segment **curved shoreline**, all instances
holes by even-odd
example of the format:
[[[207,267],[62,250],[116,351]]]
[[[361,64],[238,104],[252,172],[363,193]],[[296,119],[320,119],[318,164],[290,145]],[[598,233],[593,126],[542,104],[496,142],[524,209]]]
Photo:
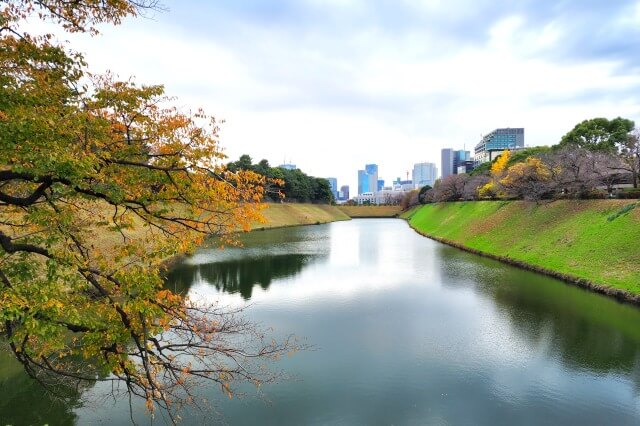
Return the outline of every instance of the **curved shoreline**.
[[[617,289],[569,274],[563,273],[539,266],[531,264],[505,256],[497,255],[481,251],[447,239],[428,234],[416,228],[407,219],[407,224],[418,234],[446,245],[477,255],[495,260],[523,269],[539,273],[551,277],[559,279],[566,283],[597,293],[613,298],[620,302],[631,304],[636,306],[640,306],[640,296],[621,289]]]

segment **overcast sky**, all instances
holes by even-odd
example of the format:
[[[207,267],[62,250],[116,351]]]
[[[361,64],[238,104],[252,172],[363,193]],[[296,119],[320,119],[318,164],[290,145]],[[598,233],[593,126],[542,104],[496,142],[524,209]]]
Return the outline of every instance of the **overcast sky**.
[[[256,161],[266,157],[273,166],[289,160],[310,175],[338,178],[339,185],[349,184],[353,195],[357,187],[357,170],[376,162],[386,183],[412,169],[414,162],[431,161],[440,168],[440,148],[447,147],[472,149],[482,135],[498,127],[524,127],[526,145],[551,145],[578,122],[586,118],[622,116],[640,122],[640,0],[517,1],[499,0],[262,0],[162,1],[168,10],[145,18],[129,19],[118,27],[103,27],[101,36],[73,38],[72,47],[85,53],[92,71],[112,70],[123,78],[133,75],[139,83],[164,84],[168,94],[176,96],[183,109],[205,108],[209,113],[226,120],[220,137],[231,160],[246,152]]]

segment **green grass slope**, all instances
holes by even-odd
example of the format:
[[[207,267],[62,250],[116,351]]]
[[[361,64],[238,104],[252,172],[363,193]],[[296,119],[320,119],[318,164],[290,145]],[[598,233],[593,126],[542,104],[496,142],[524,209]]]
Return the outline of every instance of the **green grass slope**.
[[[456,243],[491,255],[504,257],[535,266],[587,280],[593,283],[623,290],[635,295],[640,295],[640,205],[630,200],[561,200],[538,205],[519,201],[493,202],[489,201],[445,203],[426,205],[409,212],[405,215],[412,227],[424,234]]]
[[[285,203],[269,203],[267,208],[261,212],[267,221],[267,223],[257,223],[253,225],[253,229],[269,228],[291,226],[324,223],[351,219],[347,215],[334,206],[328,205]]]

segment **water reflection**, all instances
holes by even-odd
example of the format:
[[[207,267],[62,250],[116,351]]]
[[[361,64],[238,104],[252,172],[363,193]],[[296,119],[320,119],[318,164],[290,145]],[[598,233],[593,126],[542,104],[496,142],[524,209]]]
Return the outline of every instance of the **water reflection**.
[[[8,346],[0,341],[0,425],[41,425],[45,424],[54,425],[68,425],[76,423],[77,417],[73,410],[80,405],[78,401],[80,394],[69,390],[61,390],[61,394],[55,397],[44,391],[40,384],[25,373],[22,367],[9,352]]]
[[[277,333],[301,335],[318,349],[282,359],[277,367],[301,379],[264,389],[270,405],[260,400],[229,401],[222,396],[217,406],[228,424],[487,424],[640,424],[640,310],[542,276],[457,250],[418,236],[400,220],[357,220],[343,223],[257,232],[242,237],[245,248],[221,250],[203,248],[167,275],[167,285],[183,292],[202,293],[204,297],[242,305],[251,298],[250,320],[272,327]],[[40,401],[42,393],[18,372],[5,371],[0,357],[0,376],[4,400],[0,408],[0,425],[6,418],[17,424],[43,423],[55,416],[63,423],[94,424],[120,424],[128,422],[127,403],[93,410],[55,405]],[[197,412],[183,412],[184,424],[205,424]],[[199,396],[216,398],[217,390],[205,389]],[[146,418],[142,405],[137,411],[138,418]]]
[[[544,349],[549,357],[557,357],[566,365],[575,369],[586,369],[600,373],[627,374],[640,389],[640,341],[639,312],[637,308],[564,284],[557,280],[513,268],[506,268],[499,262],[469,254],[446,246],[437,246],[438,256],[446,267],[442,268],[445,278],[443,282],[450,286],[471,288],[493,302],[502,316],[508,320],[514,330],[532,346]]]
[[[274,280],[294,276],[301,272],[303,268],[319,258],[318,256],[292,253],[269,256],[242,258],[196,265],[183,264],[177,267],[167,274],[167,281],[169,285],[183,293],[187,292],[193,283],[204,281],[214,286],[217,290],[232,294],[238,293],[246,300],[251,299],[254,286],[258,286],[266,291]]]

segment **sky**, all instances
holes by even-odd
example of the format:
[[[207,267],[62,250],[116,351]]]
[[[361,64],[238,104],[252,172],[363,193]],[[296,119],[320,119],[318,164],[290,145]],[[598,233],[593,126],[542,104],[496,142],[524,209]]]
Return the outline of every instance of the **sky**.
[[[525,145],[552,145],[582,119],[622,116],[640,122],[640,0],[598,0],[250,0],[161,0],[165,10],[126,20],[119,27],[103,26],[99,36],[65,35],[74,49],[84,53],[92,72],[112,71],[122,78],[133,76],[138,83],[163,84],[184,111],[201,107],[224,122],[220,140],[231,161],[246,153],[256,162],[264,158],[274,165],[291,162],[310,175],[337,178],[339,186],[348,184],[353,195],[357,188],[357,171],[369,163],[379,164],[379,175],[386,183],[411,171],[415,162],[434,162],[440,170],[440,150],[447,147],[471,150],[483,135],[498,127],[525,127]]]

